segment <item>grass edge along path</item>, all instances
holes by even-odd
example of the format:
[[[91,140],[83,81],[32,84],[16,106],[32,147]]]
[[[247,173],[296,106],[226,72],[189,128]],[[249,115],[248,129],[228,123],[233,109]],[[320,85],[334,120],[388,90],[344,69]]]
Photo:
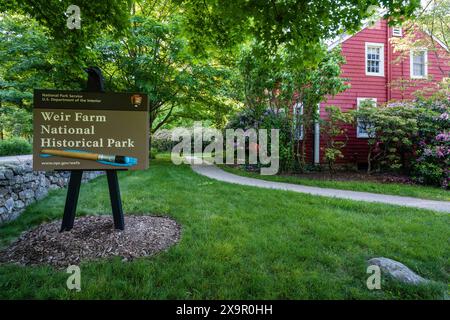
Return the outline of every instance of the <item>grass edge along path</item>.
[[[264,176],[256,173],[245,171],[244,169],[233,167],[226,165],[216,165],[221,169],[227,172],[246,177],[254,178],[268,181],[289,183],[301,185],[345,190],[365,192],[390,195],[404,196],[430,200],[446,201],[450,201],[450,191],[436,187],[416,185],[411,185],[396,183],[385,183],[369,181],[359,181],[355,180],[351,181],[321,180],[317,180],[292,176],[277,175],[271,176]]]

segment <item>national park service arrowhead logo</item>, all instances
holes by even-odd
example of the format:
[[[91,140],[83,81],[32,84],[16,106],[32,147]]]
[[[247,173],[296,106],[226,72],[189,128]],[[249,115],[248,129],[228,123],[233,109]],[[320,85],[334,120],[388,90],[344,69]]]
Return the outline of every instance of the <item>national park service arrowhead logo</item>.
[[[137,108],[142,104],[142,96],[138,94],[136,94],[131,96],[131,102],[134,107]]]

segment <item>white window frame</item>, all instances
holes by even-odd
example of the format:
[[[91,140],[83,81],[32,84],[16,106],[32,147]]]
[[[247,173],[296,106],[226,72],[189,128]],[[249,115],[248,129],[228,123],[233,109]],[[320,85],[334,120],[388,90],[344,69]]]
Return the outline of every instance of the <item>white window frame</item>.
[[[402,37],[403,35],[402,31],[402,27],[393,27],[392,30],[392,36],[397,37]]]
[[[356,131],[357,138],[370,138],[368,132],[361,132],[360,129],[359,120],[357,120],[357,124]],[[360,104],[364,101],[369,100],[373,101],[377,106],[377,98],[359,97],[357,99],[357,110],[359,110]]]
[[[320,123],[319,118],[320,120],[320,115],[321,103],[318,103],[317,108],[317,118],[314,122],[314,163],[316,164],[320,164]]]
[[[293,120],[294,130],[294,139],[297,140],[303,140],[304,136],[304,127],[303,123],[300,127],[300,134],[298,134],[297,125],[297,116],[298,114],[303,115],[303,103],[299,102],[298,102],[294,104],[293,109],[293,116],[294,122]],[[298,111],[300,108],[300,113],[298,113]]]
[[[411,79],[424,79],[428,78],[428,50],[426,49],[411,49],[410,52],[410,75]],[[418,76],[413,74],[414,72],[414,67],[413,69],[414,62],[413,58],[415,52],[423,52],[424,54],[424,73],[426,73],[422,76]]]
[[[385,68],[384,63],[385,65],[384,56],[384,43],[378,43],[366,42],[365,45],[365,58],[364,56],[365,62],[365,72],[366,76],[380,76],[384,77],[384,70]],[[369,47],[380,48],[380,68],[379,72],[368,72],[368,60],[367,56]]]

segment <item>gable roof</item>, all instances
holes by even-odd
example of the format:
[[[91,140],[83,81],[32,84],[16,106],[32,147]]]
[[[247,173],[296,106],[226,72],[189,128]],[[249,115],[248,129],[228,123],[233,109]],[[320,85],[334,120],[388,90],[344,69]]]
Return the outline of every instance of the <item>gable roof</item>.
[[[374,21],[366,21],[362,26],[359,31],[353,34],[349,34],[345,33],[333,39],[327,43],[328,51],[332,50],[344,42],[370,26],[370,24]],[[423,30],[427,35],[432,37],[432,39],[436,42],[444,49],[448,52],[450,52],[449,48],[448,48],[444,42],[443,42],[429,31],[427,30]],[[383,19],[385,19],[381,17],[378,21]]]
[[[380,9],[375,12],[371,18],[365,20],[363,24],[359,30],[353,34],[345,33],[342,34],[335,38],[330,40],[331,41],[326,42],[329,51],[330,51],[341,44],[347,40],[365,29],[371,25],[374,21],[378,21],[382,20],[384,15],[387,13],[387,9]],[[374,17],[379,19],[373,19]]]
[[[431,36],[434,41],[435,41],[443,48],[448,52],[450,52],[450,51],[446,44],[438,38],[431,33],[430,31],[426,30],[423,31],[429,36]]]

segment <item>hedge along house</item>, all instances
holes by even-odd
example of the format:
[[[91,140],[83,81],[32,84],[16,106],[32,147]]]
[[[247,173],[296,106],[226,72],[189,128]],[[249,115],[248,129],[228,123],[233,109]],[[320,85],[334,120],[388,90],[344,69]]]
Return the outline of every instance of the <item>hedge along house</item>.
[[[419,40],[429,36],[426,32],[415,29],[406,30],[399,27],[390,27],[385,19],[381,19],[374,23],[364,25],[360,31],[352,35],[344,35],[330,44],[327,49],[331,50],[339,46],[347,62],[342,66],[342,77],[347,79],[351,87],[345,91],[333,97],[328,97],[327,101],[320,104],[320,118],[326,120],[327,114],[325,110],[326,106],[334,105],[339,107],[343,111],[350,111],[358,108],[362,101],[369,100],[379,105],[390,101],[401,100],[412,100],[414,91],[426,89],[430,93],[436,90],[438,83],[450,75],[450,56],[448,48],[438,39],[433,38],[434,48],[408,50],[408,52],[399,52],[394,50],[393,39],[407,36],[408,32],[412,32],[412,38]],[[347,126],[348,143],[343,150],[344,158],[339,162],[343,164],[351,164],[362,166],[367,165],[368,141],[368,135],[360,126]],[[319,124],[317,123],[312,134],[308,137],[303,137],[301,128],[296,136],[306,144],[307,157],[312,163],[319,164],[324,163],[323,151],[326,146],[326,142],[320,134]],[[297,112],[302,112],[301,105],[297,104]]]

